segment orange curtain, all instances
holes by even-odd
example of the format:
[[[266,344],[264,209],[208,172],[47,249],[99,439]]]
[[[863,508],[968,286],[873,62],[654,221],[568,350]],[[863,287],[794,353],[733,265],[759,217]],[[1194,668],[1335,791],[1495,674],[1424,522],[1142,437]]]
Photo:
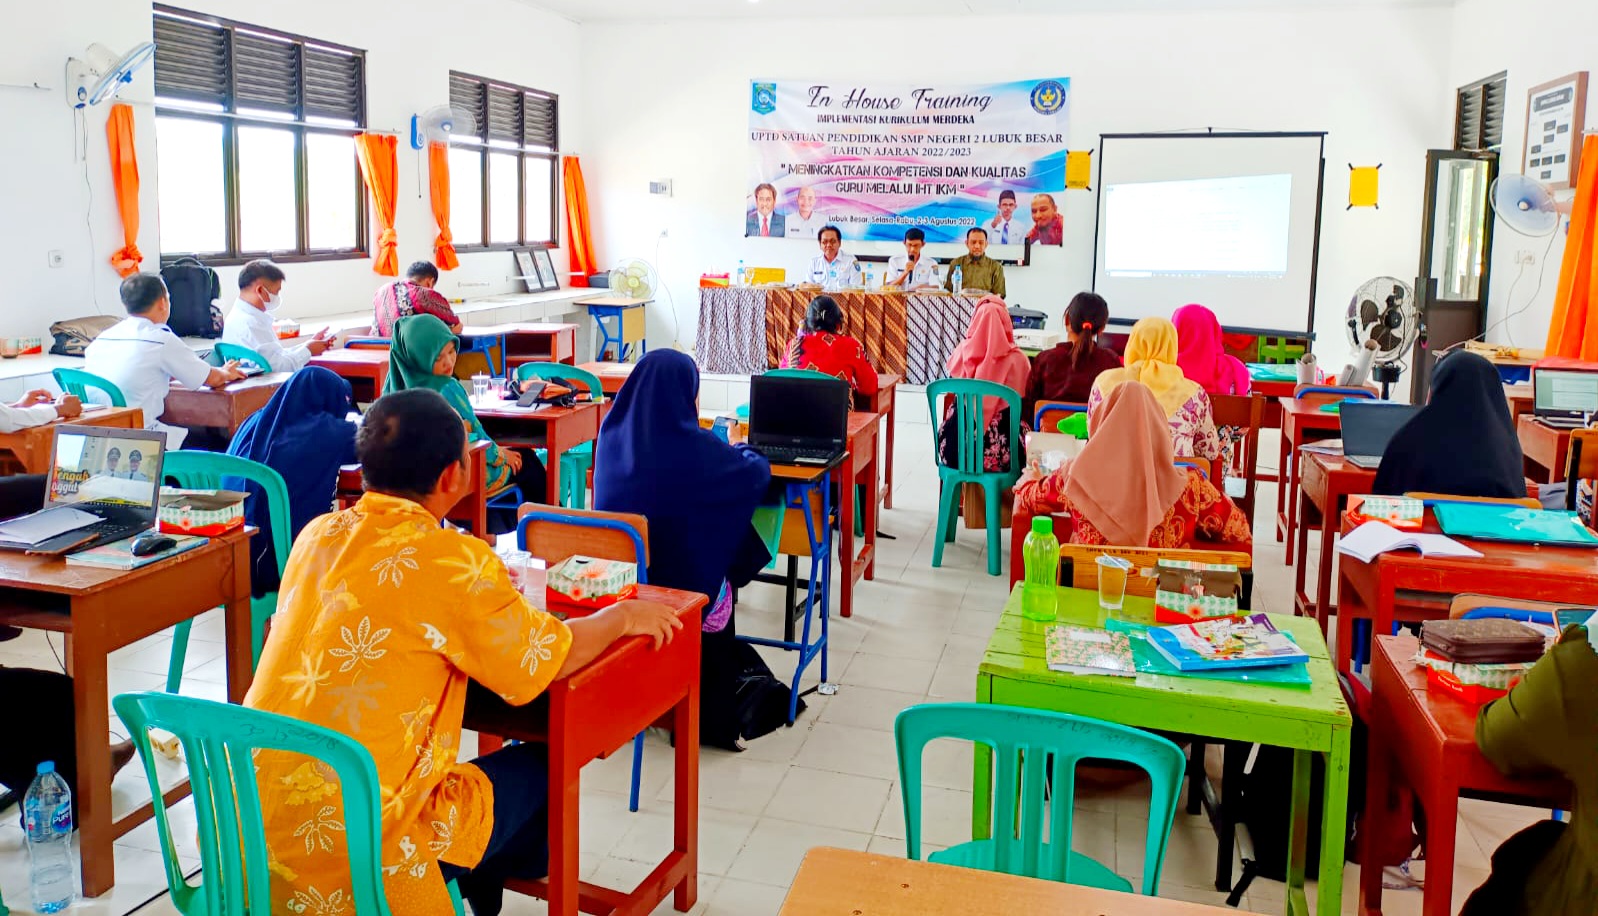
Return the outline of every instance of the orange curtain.
[[[578,157],[570,156],[564,158],[564,184],[568,235],[567,244],[572,275],[570,286],[587,287],[589,275],[595,272],[598,263],[594,254],[586,190]]]
[[[1594,291],[1598,291],[1598,136],[1587,136],[1584,141],[1579,175],[1557,292],[1546,345],[1546,355],[1569,357],[1589,361],[1598,360],[1598,312],[1592,308]]]
[[[372,133],[358,135],[355,139],[357,152],[367,186],[375,206],[381,228],[373,271],[385,276],[398,276],[397,238],[394,228],[397,188],[397,136]]]
[[[136,159],[133,108],[126,104],[117,104],[112,107],[107,124],[107,135],[111,173],[123,228],[124,246],[111,255],[110,262],[120,276],[126,277],[138,272],[143,256],[136,244],[140,224],[139,201],[140,183]]]
[[[451,197],[448,153],[448,145],[440,143],[430,143],[429,148],[429,170],[431,207],[438,229],[434,245],[436,266],[441,270],[453,270],[460,265],[452,241],[450,208]]]

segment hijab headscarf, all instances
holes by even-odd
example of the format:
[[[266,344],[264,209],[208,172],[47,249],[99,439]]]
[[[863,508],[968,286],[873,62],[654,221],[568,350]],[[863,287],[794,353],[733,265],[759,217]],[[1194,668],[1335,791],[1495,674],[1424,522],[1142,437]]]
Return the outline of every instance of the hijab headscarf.
[[[310,520],[331,510],[340,466],[355,462],[356,426],[346,418],[353,409],[351,384],[328,369],[313,366],[296,371],[273,395],[266,406],[246,420],[231,441],[226,453],[261,463],[278,472],[286,482],[289,499],[289,534],[291,543]],[[246,503],[246,522],[261,529],[252,542],[252,591],[258,596],[276,590],[279,576],[264,489],[239,478],[223,477],[222,488],[248,492],[251,497]]]
[[[1178,363],[1187,379],[1197,384],[1210,394],[1246,395],[1250,392],[1251,379],[1247,369],[1241,361],[1224,352],[1221,324],[1211,310],[1199,304],[1188,304],[1176,310],[1171,317],[1178,337]]]
[[[1392,438],[1382,458],[1372,492],[1391,496],[1416,491],[1480,497],[1517,498],[1526,496],[1522,452],[1497,369],[1486,359],[1471,352],[1457,351],[1440,360],[1432,376],[1430,400]]]
[[[1178,334],[1171,320],[1159,317],[1141,318],[1133,327],[1124,353],[1125,367],[1101,373],[1094,384],[1106,397],[1118,386],[1126,382],[1139,382],[1148,388],[1168,419],[1177,413],[1201,386],[1187,379],[1178,362]]]
[[[704,594],[714,601],[752,531],[751,520],[771,478],[768,461],[748,448],[730,446],[697,422],[698,368],[690,357],[675,350],[655,350],[638,362],[603,423],[594,456],[594,506],[598,510],[643,514],[649,522],[649,582]]]
[[[433,366],[447,345],[452,343],[459,347],[459,340],[442,320],[431,314],[419,314],[400,319],[395,325],[390,353],[389,370],[383,389],[384,394],[415,388],[426,388],[441,392],[453,380],[453,376],[441,376],[433,374]]]
[[[980,300],[963,340],[950,355],[946,363],[946,373],[951,378],[978,379],[1002,384],[1019,392],[1023,391],[1030,369],[1030,363],[1015,342],[1012,322],[1003,298],[990,295]],[[984,398],[984,422],[991,422],[1004,403],[1000,398]]]
[[[1187,472],[1176,468],[1168,421],[1151,391],[1142,383],[1132,382],[1117,385],[1092,411],[1092,435],[1070,467],[1070,474],[1063,492],[1076,510],[1114,546],[1142,547],[1187,487]]]

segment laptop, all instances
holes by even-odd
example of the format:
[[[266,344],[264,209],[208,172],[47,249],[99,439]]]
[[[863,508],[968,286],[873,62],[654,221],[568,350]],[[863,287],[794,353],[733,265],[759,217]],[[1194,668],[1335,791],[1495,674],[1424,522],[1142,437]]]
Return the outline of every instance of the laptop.
[[[61,426],[56,430],[46,488],[46,505],[42,511],[0,522],[0,549],[41,554],[57,554],[123,539],[156,526],[166,437],[163,432],[84,426]]]
[[[842,457],[846,448],[848,417],[852,400],[851,390],[844,380],[764,375],[752,376],[748,430],[748,444],[774,464],[828,467]]]
[[[1533,403],[1534,416],[1546,425],[1563,429],[1585,428],[1594,414],[1598,414],[1598,372],[1557,369],[1536,369],[1533,373],[1534,398]]]
[[[1411,405],[1365,399],[1350,399],[1342,402],[1340,419],[1345,460],[1359,468],[1378,469],[1387,445],[1399,429],[1405,425],[1418,409]]]

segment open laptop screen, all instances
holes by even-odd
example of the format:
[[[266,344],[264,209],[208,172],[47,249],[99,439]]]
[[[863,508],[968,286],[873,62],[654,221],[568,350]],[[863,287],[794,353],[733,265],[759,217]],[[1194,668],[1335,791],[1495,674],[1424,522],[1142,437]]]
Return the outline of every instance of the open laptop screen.
[[[840,443],[845,439],[850,398],[848,385],[842,381],[778,376],[754,376],[751,381],[750,422],[750,442],[755,445],[796,445],[824,443]]]
[[[1539,369],[1534,372],[1534,411],[1537,416],[1548,416],[1581,417],[1598,411],[1598,372]]]
[[[57,430],[52,467],[48,483],[48,503],[53,506],[92,502],[150,509],[156,505],[162,459],[163,437],[105,435],[97,430],[82,430],[63,427]]]
[[[1382,457],[1390,441],[1418,410],[1415,406],[1376,401],[1350,400],[1342,404],[1340,414],[1344,451],[1347,456]]]

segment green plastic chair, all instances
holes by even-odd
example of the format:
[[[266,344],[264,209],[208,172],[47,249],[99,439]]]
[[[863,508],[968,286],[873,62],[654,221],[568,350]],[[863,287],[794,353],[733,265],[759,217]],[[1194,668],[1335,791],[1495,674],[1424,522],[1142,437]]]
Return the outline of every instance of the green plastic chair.
[[[990,750],[997,760],[989,838],[973,840],[927,856],[933,862],[1131,893],[1133,884],[1090,857],[1071,850],[1076,767],[1084,759],[1125,761],[1146,770],[1152,783],[1141,894],[1156,896],[1185,766],[1184,754],[1172,741],[1145,731],[1077,715],[992,704],[922,704],[904,709],[895,720],[895,733],[904,805],[908,859],[920,860],[922,760],[924,746],[944,737],[973,742]]]
[[[138,748],[152,792],[170,894],[174,907],[187,916],[241,916],[270,913],[268,861],[253,752],[259,748],[306,755],[332,768],[342,791],[344,831],[350,869],[353,913],[390,915],[382,884],[380,806],[380,788],[374,760],[364,746],[340,732],[276,714],[224,703],[151,691],[117,695],[112,702]],[[205,880],[200,886],[187,883],[172,834],[148,735],[150,727],[169,731],[181,742],[197,814],[198,843]],[[465,912],[453,881],[448,885],[457,916]]]
[[[57,385],[64,392],[75,396],[85,403],[89,403],[89,389],[99,389],[108,396],[111,406],[127,407],[126,398],[118,386],[105,378],[83,370],[67,368],[59,368],[52,371],[52,375]]]
[[[932,563],[933,568],[941,567],[944,543],[955,541],[961,486],[966,483],[978,484],[984,489],[985,501],[989,575],[999,576],[1001,562],[1000,493],[1013,485],[1020,476],[1023,458],[1020,434],[1021,395],[1009,387],[988,381],[968,379],[941,379],[930,384],[926,390],[931,414],[934,456],[940,479],[939,511]],[[985,426],[983,404],[985,397],[1000,397],[1009,407],[1010,468],[996,472],[987,472],[984,465],[984,446]],[[938,448],[938,433],[944,420],[939,404],[945,396],[953,396],[955,408],[953,413],[958,446],[957,467],[943,465]]]
[[[273,368],[268,360],[254,349],[218,340],[213,346],[213,352],[222,364],[233,359],[241,363],[251,362],[265,372],[272,372]]]
[[[289,533],[291,510],[286,483],[277,471],[266,465],[244,458],[221,453],[192,450],[180,450],[165,454],[162,476],[175,479],[180,487],[188,489],[220,489],[222,477],[238,477],[260,486],[265,491],[268,516],[280,578],[293,543]],[[276,609],[278,593],[272,592],[251,600],[252,666],[260,660],[266,624]],[[185,620],[175,627],[166,688],[169,693],[179,693],[192,624],[192,620]]]
[[[568,508],[587,509],[587,478],[593,463],[593,442],[589,441],[563,452],[561,458],[561,506]],[[530,362],[520,365],[516,370],[515,378],[520,382],[535,378],[549,379],[558,377],[574,383],[579,382],[587,386],[592,400],[597,404],[605,401],[601,380],[591,372],[571,365],[547,362]]]

